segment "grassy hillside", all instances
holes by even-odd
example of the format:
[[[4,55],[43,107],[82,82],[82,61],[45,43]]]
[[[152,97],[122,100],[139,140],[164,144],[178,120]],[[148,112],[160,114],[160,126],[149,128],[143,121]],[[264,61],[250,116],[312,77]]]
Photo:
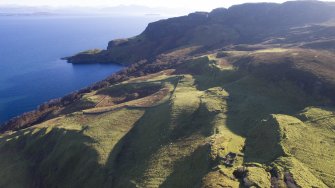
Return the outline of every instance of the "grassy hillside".
[[[25,129],[3,133],[0,137],[0,187],[177,187],[326,187],[335,187],[335,173],[333,169],[335,145],[335,109],[332,103],[333,98],[328,94],[322,95],[323,88],[305,85],[296,77],[286,73],[296,73],[321,84],[333,88],[333,56],[325,52],[296,49],[276,49],[245,51],[223,51],[191,56],[180,61],[156,60],[160,64],[169,65],[169,69],[132,77],[127,80],[86,93],[79,99],[62,108],[53,111],[44,121]]]

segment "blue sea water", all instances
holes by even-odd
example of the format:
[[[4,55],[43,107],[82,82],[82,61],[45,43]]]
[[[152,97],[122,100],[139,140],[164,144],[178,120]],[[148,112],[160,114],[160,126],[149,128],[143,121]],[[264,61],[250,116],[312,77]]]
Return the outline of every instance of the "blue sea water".
[[[43,17],[0,17],[0,124],[24,112],[35,109],[40,104],[51,99],[60,97],[73,91],[80,89],[104,78],[121,69],[122,67],[109,64],[73,65],[59,59],[62,57],[69,56],[83,50],[95,48],[106,48],[108,41],[112,39],[130,37],[138,34],[144,30],[148,23],[160,19],[159,17],[101,17],[88,16],[84,17],[56,16],[47,16]]]

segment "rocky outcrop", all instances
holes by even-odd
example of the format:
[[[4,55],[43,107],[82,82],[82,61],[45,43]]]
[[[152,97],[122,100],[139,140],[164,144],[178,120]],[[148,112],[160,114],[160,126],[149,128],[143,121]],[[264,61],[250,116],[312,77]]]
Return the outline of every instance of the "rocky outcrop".
[[[159,54],[168,52],[174,49],[184,46],[200,46],[207,50],[223,47],[230,44],[243,43],[256,43],[263,42],[274,36],[283,36],[290,31],[291,27],[305,26],[307,24],[324,22],[335,17],[335,7],[333,3],[327,3],[316,1],[294,1],[281,4],[269,3],[247,4],[233,6],[228,9],[221,8],[215,9],[210,13],[204,12],[197,12],[184,16],[162,20],[149,24],[143,33],[132,38],[126,39],[120,39],[109,42],[107,49],[103,50],[98,53],[80,53],[74,56],[66,58],[70,63],[117,63],[126,65],[131,64],[143,59],[149,59],[153,58]],[[309,38],[304,35],[299,41],[294,41],[295,43],[303,41]],[[304,31],[301,35],[306,34]]]
[[[283,43],[284,47],[279,44],[263,43],[262,36],[277,37],[286,26],[271,27],[260,35],[255,31],[261,28],[257,23],[265,11],[274,11],[286,5],[295,5],[302,2],[290,2],[282,5],[274,4],[248,4],[227,9],[217,9],[210,13],[200,12],[151,24],[141,35],[133,38],[111,41],[107,50],[90,50],[68,59],[74,63],[111,62],[121,62],[130,65],[123,70],[93,85],[42,105],[38,109],[13,119],[0,128],[0,187],[206,187],[335,187],[333,167],[335,163],[333,152],[335,148],[334,136],[335,108],[330,99],[335,100],[335,55],[327,50],[315,50],[299,48],[288,40]],[[312,17],[300,22],[299,15],[292,22],[301,24],[313,22],[316,18]],[[248,41],[242,36],[255,32]],[[306,37],[293,37],[298,43]],[[333,37],[334,33],[326,32],[325,36]],[[300,28],[302,33],[312,27]],[[313,7],[306,6],[305,10],[312,11]],[[260,40],[254,45],[245,43]],[[320,2],[308,2],[317,6]],[[280,33],[268,33],[272,29]],[[296,33],[297,27],[288,34]],[[135,63],[138,59],[149,59]],[[229,46],[220,47],[227,44],[236,44]],[[240,16],[238,11],[245,11]],[[285,8],[286,13],[292,10]],[[228,22],[234,18],[236,22]],[[251,30],[254,22],[255,30]]]

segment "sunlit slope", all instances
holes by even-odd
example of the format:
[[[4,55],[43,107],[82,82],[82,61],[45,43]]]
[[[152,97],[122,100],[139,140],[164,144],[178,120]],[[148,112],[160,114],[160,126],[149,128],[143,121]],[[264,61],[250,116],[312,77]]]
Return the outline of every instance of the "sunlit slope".
[[[68,106],[54,118],[29,128],[1,135],[0,148],[0,187],[181,187],[270,187],[271,185],[281,187],[334,187],[335,141],[334,125],[335,121],[334,108],[328,103],[329,99],[316,93],[309,93],[309,88],[300,87],[292,76],[280,79],[281,74],[276,74],[278,79],[270,79],[269,74],[259,74],[260,70],[265,71],[276,70],[261,63],[276,64],[278,59],[296,51],[277,49],[271,49],[264,51],[243,52],[231,51],[224,57],[211,54],[194,57],[175,65],[170,69],[155,74],[138,77],[84,95],[81,100]],[[271,52],[270,57],[276,57],[273,62],[263,61]],[[292,65],[282,69],[293,70]]]

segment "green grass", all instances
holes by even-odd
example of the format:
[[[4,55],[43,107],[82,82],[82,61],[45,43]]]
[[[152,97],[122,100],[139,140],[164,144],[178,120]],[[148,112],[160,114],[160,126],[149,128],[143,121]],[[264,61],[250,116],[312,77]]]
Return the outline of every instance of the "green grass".
[[[140,110],[124,110],[101,115],[93,118],[82,115],[76,115],[54,119],[32,128],[26,129],[1,138],[0,149],[2,153],[0,163],[7,171],[1,171],[4,175],[0,183],[1,187],[24,187],[38,185],[45,187],[88,187],[97,186],[102,187],[105,182],[106,164],[108,159],[113,157],[113,152],[117,147],[125,134],[129,131],[137,120],[142,116],[144,112]],[[14,178],[17,171],[23,175],[18,177],[19,182]],[[12,166],[6,167],[9,163]]]
[[[280,48],[269,48],[271,49],[257,50],[254,52],[252,53],[279,53],[288,52],[289,50],[290,49]]]
[[[265,170],[264,168],[256,167],[248,167],[247,170],[246,178],[243,180],[245,185],[248,187],[253,187],[251,186],[258,187],[271,187],[270,177],[270,173]]]
[[[294,179],[297,186],[302,187],[332,187],[332,184],[326,185],[322,180],[318,179],[312,171],[304,164],[300,162],[300,161],[293,157],[283,157],[275,161],[276,164],[282,166],[282,170],[291,173]]]
[[[291,174],[296,184],[301,187],[335,187],[335,175],[333,170],[335,145],[334,138],[335,119],[333,107],[315,107],[325,103],[299,87],[291,80],[269,80],[229,64],[228,68],[222,68],[222,59],[211,54],[189,60],[177,65],[175,75],[158,74],[134,79],[84,95],[82,99],[68,106],[53,119],[23,130],[0,135],[0,187],[148,187],[218,187],[222,186],[241,187],[245,186],[270,187],[271,172],[276,171],[280,184],[285,185],[284,174]],[[96,114],[84,114],[82,109],[96,110],[102,96],[121,98],[138,91],[138,97],[122,101],[120,105],[133,103],[149,96],[163,88],[169,88],[169,94],[154,105],[143,107],[124,105],[120,108]],[[225,166],[222,159],[230,152],[236,153],[237,157],[233,166]],[[239,179],[234,176],[234,171],[244,165],[247,170],[244,177]],[[265,51],[259,51],[255,54],[279,53],[278,48]],[[230,51],[227,59],[233,58]]]
[[[329,125],[334,125],[335,116],[328,116],[335,111],[329,111],[325,109],[315,108],[308,108],[303,114],[307,115],[308,119],[306,122],[302,122],[296,118],[291,117],[289,118],[281,116],[277,118],[281,125],[286,138],[282,140],[282,144],[286,151],[302,163],[315,177],[314,179],[317,179],[330,187],[334,184],[334,180],[335,174],[332,167],[335,162],[334,152],[335,146],[333,135],[334,135],[334,129]],[[301,178],[305,181],[312,178]]]

